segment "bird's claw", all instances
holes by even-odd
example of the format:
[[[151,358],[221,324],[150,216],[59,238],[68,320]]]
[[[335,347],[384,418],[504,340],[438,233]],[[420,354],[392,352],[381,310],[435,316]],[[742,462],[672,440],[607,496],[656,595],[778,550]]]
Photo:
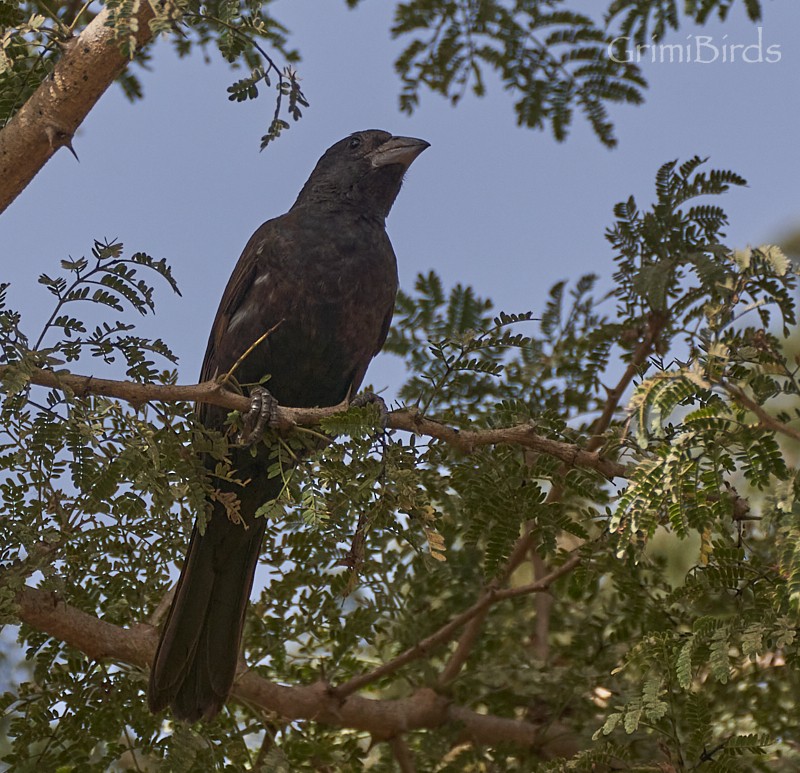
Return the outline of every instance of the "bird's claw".
[[[253,446],[261,440],[266,427],[276,430],[279,426],[278,403],[268,390],[259,386],[250,389],[251,404],[250,408],[243,418],[244,425],[237,438],[239,443],[247,447]]]
[[[385,401],[380,395],[370,391],[366,391],[356,396],[350,403],[350,407],[355,407],[359,408],[368,405],[373,405],[377,407],[380,420],[380,426],[382,430],[386,430],[388,426],[389,411]]]

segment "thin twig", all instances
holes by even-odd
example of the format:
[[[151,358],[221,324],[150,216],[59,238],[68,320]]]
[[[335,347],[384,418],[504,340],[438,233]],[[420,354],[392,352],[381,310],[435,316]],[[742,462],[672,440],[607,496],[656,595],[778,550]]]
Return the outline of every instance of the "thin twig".
[[[254,37],[248,35],[239,27],[212,15],[193,12],[189,11],[184,14],[184,18],[193,18],[208,21],[226,28],[252,45],[264,58],[267,63],[269,68],[275,71],[281,80],[281,75],[280,70],[274,61],[260,45],[256,41]]]
[[[574,553],[560,566],[536,582],[523,586],[501,590],[493,589],[487,592],[470,607],[455,617],[435,632],[411,647],[399,655],[376,669],[353,678],[332,690],[338,698],[343,698],[361,689],[365,686],[395,672],[408,663],[426,656],[430,651],[452,639],[456,632],[473,618],[481,613],[497,600],[505,599],[548,590],[551,584],[574,569],[581,561],[580,555]]]
[[[366,549],[366,536],[369,524],[368,521],[369,518],[366,512],[362,511],[359,516],[357,524],[352,540],[350,550],[340,563],[349,570],[350,576],[343,592],[343,596],[349,596],[357,585],[359,576],[363,567]]]
[[[740,388],[725,382],[721,382],[720,385],[725,391],[729,393],[734,400],[756,415],[759,419],[761,426],[782,434],[795,440],[800,441],[800,431],[789,426],[772,416],[761,406],[752,399]]]
[[[468,658],[481,631],[485,619],[489,611],[489,604],[486,604],[467,624],[457,643],[456,649],[448,660],[437,681],[437,686],[441,688],[446,686],[455,680]]]
[[[177,584],[175,584],[166,591],[153,612],[148,619],[148,624],[154,627],[158,627],[171,604],[177,588]]]
[[[534,597],[535,616],[534,621],[534,631],[531,637],[531,647],[537,658],[543,662],[547,661],[550,649],[549,635],[550,631],[550,617],[554,599],[551,594],[543,593]],[[547,573],[547,567],[544,560],[536,551],[532,550],[531,560],[534,570],[534,577],[538,578]]]
[[[387,741],[398,763],[401,773],[416,773],[416,766],[411,752],[403,736],[397,735]]]
[[[615,386],[608,394],[603,411],[592,427],[592,436],[587,444],[587,450],[595,451],[601,447],[604,441],[603,434],[609,427],[620,401],[633,380],[653,352],[654,346],[665,326],[667,321],[666,317],[652,313],[648,321],[647,333],[637,347],[623,375]]]
[[[222,385],[223,384],[229,383],[234,373],[241,364],[252,352],[259,345],[266,339],[285,321],[281,319],[251,344],[248,348],[237,360],[221,380]]]
[[[467,454],[482,446],[503,444],[520,446],[534,450],[556,458],[563,462],[565,471],[573,467],[595,470],[608,478],[626,477],[627,469],[625,465],[600,456],[594,448],[584,447],[548,438],[538,434],[533,424],[527,423],[505,428],[474,430],[459,430],[425,417],[412,408],[389,413],[389,428],[410,429],[418,433],[443,441]]]
[[[463,632],[458,645],[439,678],[446,683],[455,679],[466,660],[477,639],[491,603],[501,597],[498,589],[504,585],[526,558],[534,546],[534,524],[530,520],[525,526],[523,533],[517,541],[501,573],[484,588],[483,596],[469,609],[480,608],[480,616],[475,615]],[[636,349],[624,373],[614,388],[609,391],[602,412],[592,426],[591,435],[585,449],[579,449],[582,462],[587,459],[608,461],[596,453],[604,441],[604,433],[610,425],[619,403],[633,379],[650,356],[667,320],[665,316],[652,314],[648,322],[647,333]],[[586,466],[577,460],[578,447],[574,446],[576,457],[571,459],[541,448],[542,452],[561,459],[564,463],[553,479],[552,486],[545,500],[547,505],[560,500],[564,492],[563,478],[572,466]],[[608,477],[626,477],[614,474]]]

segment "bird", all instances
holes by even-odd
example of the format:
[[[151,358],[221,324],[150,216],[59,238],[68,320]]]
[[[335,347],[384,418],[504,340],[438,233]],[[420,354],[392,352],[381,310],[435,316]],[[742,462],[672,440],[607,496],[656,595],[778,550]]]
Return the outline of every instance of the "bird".
[[[384,223],[400,190],[407,168],[430,143],[380,130],[366,130],[351,134],[325,150],[288,213],[262,223],[247,243],[225,288],[211,329],[201,371],[201,382],[220,378],[233,371],[238,384],[264,384],[273,400],[286,407],[337,406],[355,395],[374,356],[379,352],[388,334],[398,286],[396,258]],[[237,482],[211,477],[218,494],[209,501],[210,518],[202,532],[195,521],[183,567],[160,636],[149,679],[148,704],[153,714],[170,707],[175,718],[188,722],[213,719],[226,703],[236,676],[245,616],[267,521],[255,515],[259,507],[279,496],[283,483],[280,477],[268,477],[270,450],[267,440],[252,447],[233,443],[229,453]],[[226,432],[227,411],[219,407],[198,403],[197,419],[210,430]],[[238,498],[238,519],[229,517],[225,496]],[[212,477],[216,461],[209,456],[204,461]]]

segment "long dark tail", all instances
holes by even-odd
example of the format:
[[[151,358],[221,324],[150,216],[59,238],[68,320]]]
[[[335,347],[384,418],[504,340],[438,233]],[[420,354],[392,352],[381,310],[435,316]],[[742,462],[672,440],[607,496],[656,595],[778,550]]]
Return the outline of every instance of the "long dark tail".
[[[242,516],[248,528],[230,521],[221,504],[215,502],[213,513],[203,535],[194,527],[187,555],[151,670],[148,692],[149,707],[155,714],[170,705],[176,718],[192,722],[201,718],[210,719],[220,711],[230,692],[237,670],[243,625],[266,522],[253,517],[256,508],[280,492],[280,479],[262,480],[253,492],[252,483],[239,491]]]

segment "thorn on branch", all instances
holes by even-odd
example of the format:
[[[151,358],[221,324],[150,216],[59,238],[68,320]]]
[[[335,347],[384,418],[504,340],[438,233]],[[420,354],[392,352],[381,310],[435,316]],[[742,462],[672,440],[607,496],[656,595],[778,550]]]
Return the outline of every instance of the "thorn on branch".
[[[51,149],[54,153],[59,147],[66,147],[79,162],[77,154],[72,145],[72,141],[74,133],[63,126],[49,120],[45,125],[44,129]]]
[[[55,39],[55,43],[61,50],[62,55],[68,54],[77,42],[77,36],[76,38],[70,29],[62,36]]]

